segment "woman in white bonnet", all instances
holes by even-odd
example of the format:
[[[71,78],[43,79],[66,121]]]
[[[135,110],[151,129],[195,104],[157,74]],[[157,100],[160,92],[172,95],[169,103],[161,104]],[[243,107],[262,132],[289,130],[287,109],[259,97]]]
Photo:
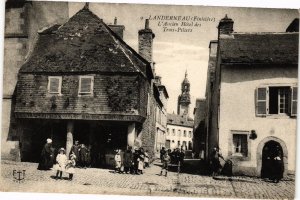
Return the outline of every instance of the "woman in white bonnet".
[[[46,141],[46,143],[43,148],[41,154],[40,161],[38,167],[39,170],[50,170],[53,166],[53,159],[54,153],[53,155],[52,141],[49,137]]]

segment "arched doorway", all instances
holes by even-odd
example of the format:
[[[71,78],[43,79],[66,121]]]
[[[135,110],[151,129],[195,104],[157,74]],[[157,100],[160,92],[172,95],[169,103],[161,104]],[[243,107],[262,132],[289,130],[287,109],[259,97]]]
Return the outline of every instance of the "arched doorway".
[[[264,138],[259,144],[257,148],[257,156],[256,154],[257,160],[257,176],[260,177],[268,177],[269,175],[270,170],[268,170],[268,156],[270,159],[273,158],[274,154],[275,151],[279,151],[280,157],[283,161],[282,165],[283,169],[283,177],[286,176],[288,168],[288,153],[287,148],[285,144],[282,140],[278,138],[273,136],[269,136],[269,137]]]
[[[265,143],[265,144],[262,151],[262,158],[261,177],[264,178],[271,178],[273,175],[275,173],[282,177],[283,170],[279,170],[279,168],[274,166],[274,157],[279,156],[281,160],[283,160],[283,152],[282,148],[279,143],[272,140]],[[281,163],[281,168],[284,168],[283,163],[282,161]]]

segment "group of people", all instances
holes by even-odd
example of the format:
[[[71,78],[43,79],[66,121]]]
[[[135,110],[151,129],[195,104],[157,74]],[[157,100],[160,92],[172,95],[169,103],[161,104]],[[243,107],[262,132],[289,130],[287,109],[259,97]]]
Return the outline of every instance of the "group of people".
[[[148,151],[143,149],[144,148],[136,148],[133,150],[131,146],[128,146],[127,150],[123,153],[121,149],[116,150],[116,154],[114,158],[115,162],[115,173],[137,174],[138,175],[143,174],[143,170],[147,167],[149,167],[149,156]]]
[[[41,170],[49,170],[53,169],[56,170],[56,174],[55,179],[62,178],[62,173],[65,172],[69,174],[69,180],[72,180],[75,172],[75,168],[77,156],[73,153],[75,152],[70,152],[69,157],[70,158],[67,157],[66,152],[64,148],[60,148],[57,155],[55,161],[54,159],[55,153],[54,155],[55,150],[52,146],[52,140],[48,138],[42,150],[41,155],[40,164],[39,162],[38,169]]]
[[[81,167],[86,169],[86,168],[90,166],[91,162],[91,158],[90,149],[85,146],[87,145],[83,144],[79,144],[79,142],[77,139],[74,144],[71,148],[70,153],[70,155],[73,154],[76,156],[76,161],[77,165],[75,166]]]
[[[262,174],[263,178],[267,178],[275,183],[278,183],[283,177],[284,166],[281,152],[279,148],[280,147],[276,147],[275,151],[271,154],[265,157],[264,166],[262,172]]]
[[[160,175],[163,175],[167,177],[168,170],[169,166],[169,164],[173,164],[179,166],[183,166],[185,154],[183,149],[179,150],[181,149],[177,148],[172,151],[170,150],[172,149],[165,149],[165,147],[161,147],[163,148],[160,151],[160,158],[162,165],[162,166],[161,170]]]

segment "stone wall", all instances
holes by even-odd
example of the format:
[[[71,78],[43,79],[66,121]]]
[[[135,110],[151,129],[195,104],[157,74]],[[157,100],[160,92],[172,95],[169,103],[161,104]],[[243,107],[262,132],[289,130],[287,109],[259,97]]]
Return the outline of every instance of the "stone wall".
[[[80,75],[72,75],[70,74],[62,76],[61,93],[57,95],[49,94],[47,90],[48,86],[48,75],[28,74],[20,74],[17,89],[16,112],[31,113],[54,113],[58,114],[63,113],[79,113],[102,114],[120,114],[135,115],[139,114],[139,104],[143,104],[146,102],[139,103],[139,93],[138,95],[139,87],[138,76],[110,75],[87,74],[94,77],[93,95],[81,96],[78,95]]]
[[[18,136],[16,136],[16,125],[14,117],[11,114],[14,107],[14,95],[18,72],[21,66],[24,62],[30,50],[34,44],[37,33],[38,30],[53,23],[62,23],[68,19],[68,2],[24,2],[26,3],[15,6],[11,5],[5,9],[5,29],[4,52],[3,84],[3,104],[1,136],[1,155],[2,159],[8,159],[12,160],[19,159],[19,147]]]

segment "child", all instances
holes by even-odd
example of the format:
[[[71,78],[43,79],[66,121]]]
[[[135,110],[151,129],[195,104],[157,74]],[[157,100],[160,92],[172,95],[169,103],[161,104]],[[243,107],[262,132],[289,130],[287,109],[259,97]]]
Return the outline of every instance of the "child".
[[[168,165],[170,161],[170,157],[166,151],[165,154],[163,156],[163,163],[160,175],[164,174],[163,173],[164,170],[165,172],[165,177],[167,177]]]
[[[59,150],[59,154],[57,155],[56,160],[57,164],[54,167],[55,171],[56,169],[57,171],[55,179],[58,179],[58,175],[60,175],[59,177],[61,180],[62,176],[62,172],[66,170],[65,169],[67,162],[67,156],[65,154],[65,150],[64,148],[60,148]]]
[[[140,150],[138,160],[138,173],[136,174],[143,174],[144,166],[144,162],[145,156],[143,148],[140,148]]]
[[[147,167],[149,167],[149,157],[148,150],[146,150],[144,154],[145,158],[144,161],[145,165],[145,169]]]
[[[76,155],[75,154],[71,154],[70,156],[70,160],[68,162],[66,166],[66,172],[69,173],[69,180],[71,181],[73,178],[73,176],[75,172],[76,159]]]
[[[115,156],[115,174],[117,172],[121,173],[121,155],[120,154],[121,150],[117,150],[117,154]]]

